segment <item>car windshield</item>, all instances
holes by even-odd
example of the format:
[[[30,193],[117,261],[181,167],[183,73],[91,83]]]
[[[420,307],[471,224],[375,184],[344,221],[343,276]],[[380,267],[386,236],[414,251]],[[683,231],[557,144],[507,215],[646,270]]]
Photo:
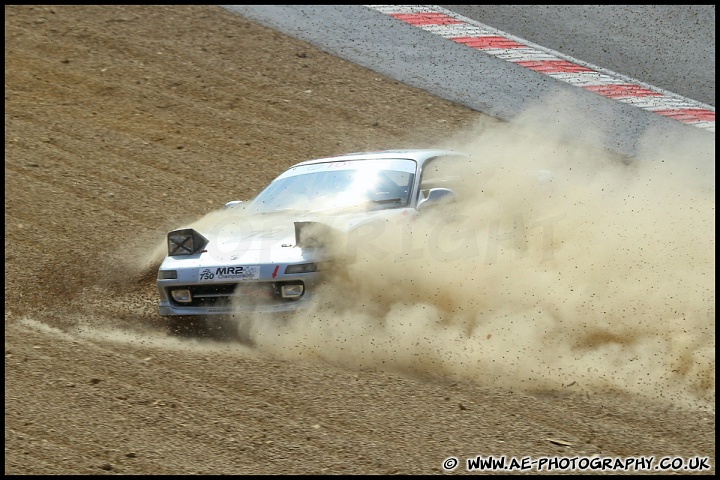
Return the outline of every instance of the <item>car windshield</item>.
[[[366,160],[334,161],[296,166],[291,168],[279,176],[252,200],[251,210],[260,213],[287,210],[298,210],[311,211],[354,208],[374,209],[407,207],[417,165],[413,160],[401,159],[364,159]]]

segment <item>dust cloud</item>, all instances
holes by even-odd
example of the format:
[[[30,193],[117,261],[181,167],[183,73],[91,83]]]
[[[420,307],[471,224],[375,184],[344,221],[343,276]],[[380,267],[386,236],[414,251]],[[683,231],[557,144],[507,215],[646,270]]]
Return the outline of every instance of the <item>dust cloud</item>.
[[[469,152],[473,158],[455,171],[450,163],[438,174],[454,178],[459,201],[450,208],[425,211],[412,221],[386,222],[383,227],[366,234],[363,242],[345,246],[355,261],[328,273],[333,278],[318,291],[315,304],[286,323],[270,322],[261,317],[253,319],[250,333],[257,348],[288,359],[314,358],[357,369],[379,369],[485,384],[526,391],[621,392],[688,407],[714,409],[715,371],[714,137],[707,135],[707,142],[647,134],[632,161],[624,161],[598,148],[591,135],[572,144],[532,119],[532,112],[514,122],[464,132],[440,147]]]

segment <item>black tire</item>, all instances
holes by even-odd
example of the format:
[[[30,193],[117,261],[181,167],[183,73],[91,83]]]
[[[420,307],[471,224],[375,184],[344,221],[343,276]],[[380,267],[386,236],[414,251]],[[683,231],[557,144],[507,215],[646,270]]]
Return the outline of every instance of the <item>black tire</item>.
[[[207,336],[208,330],[208,326],[206,318],[202,316],[174,316],[168,318],[168,330],[171,335],[182,337],[202,337]]]
[[[251,337],[251,319],[246,317],[213,315],[211,316],[176,316],[168,318],[168,330],[171,335],[180,337],[191,338],[202,338],[220,341],[238,341],[249,346],[255,345]]]
[[[227,341],[233,341],[238,339],[238,325],[231,317],[219,316],[209,316],[205,318],[205,333],[207,337],[214,340]]]

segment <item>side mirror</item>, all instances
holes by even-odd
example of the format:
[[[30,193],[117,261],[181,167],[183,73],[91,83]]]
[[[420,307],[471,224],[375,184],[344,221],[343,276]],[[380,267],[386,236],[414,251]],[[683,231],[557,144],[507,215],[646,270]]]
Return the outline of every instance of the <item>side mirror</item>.
[[[422,211],[437,205],[444,205],[452,203],[456,201],[455,193],[451,190],[446,188],[433,188],[428,191],[428,193],[426,197],[418,203],[417,210]]]
[[[229,201],[231,202],[227,202],[224,206],[225,209],[233,208],[238,206],[244,202],[242,201]]]

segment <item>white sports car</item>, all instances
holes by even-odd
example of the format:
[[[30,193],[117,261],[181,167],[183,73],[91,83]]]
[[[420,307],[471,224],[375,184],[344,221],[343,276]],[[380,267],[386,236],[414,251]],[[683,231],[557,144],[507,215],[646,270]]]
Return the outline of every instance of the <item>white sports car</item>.
[[[439,159],[469,158],[464,154],[447,150],[416,149],[358,153],[312,160],[296,164],[277,177],[250,202],[231,201],[202,227],[175,230],[167,234],[168,252],[159,269],[156,283],[160,298],[159,315],[172,318],[178,322],[253,312],[275,313],[292,311],[312,301],[314,288],[323,280],[323,270],[332,259],[324,238],[332,232],[348,233],[367,223],[394,216],[413,215],[429,206],[454,201],[456,193],[431,178],[429,166]]]

